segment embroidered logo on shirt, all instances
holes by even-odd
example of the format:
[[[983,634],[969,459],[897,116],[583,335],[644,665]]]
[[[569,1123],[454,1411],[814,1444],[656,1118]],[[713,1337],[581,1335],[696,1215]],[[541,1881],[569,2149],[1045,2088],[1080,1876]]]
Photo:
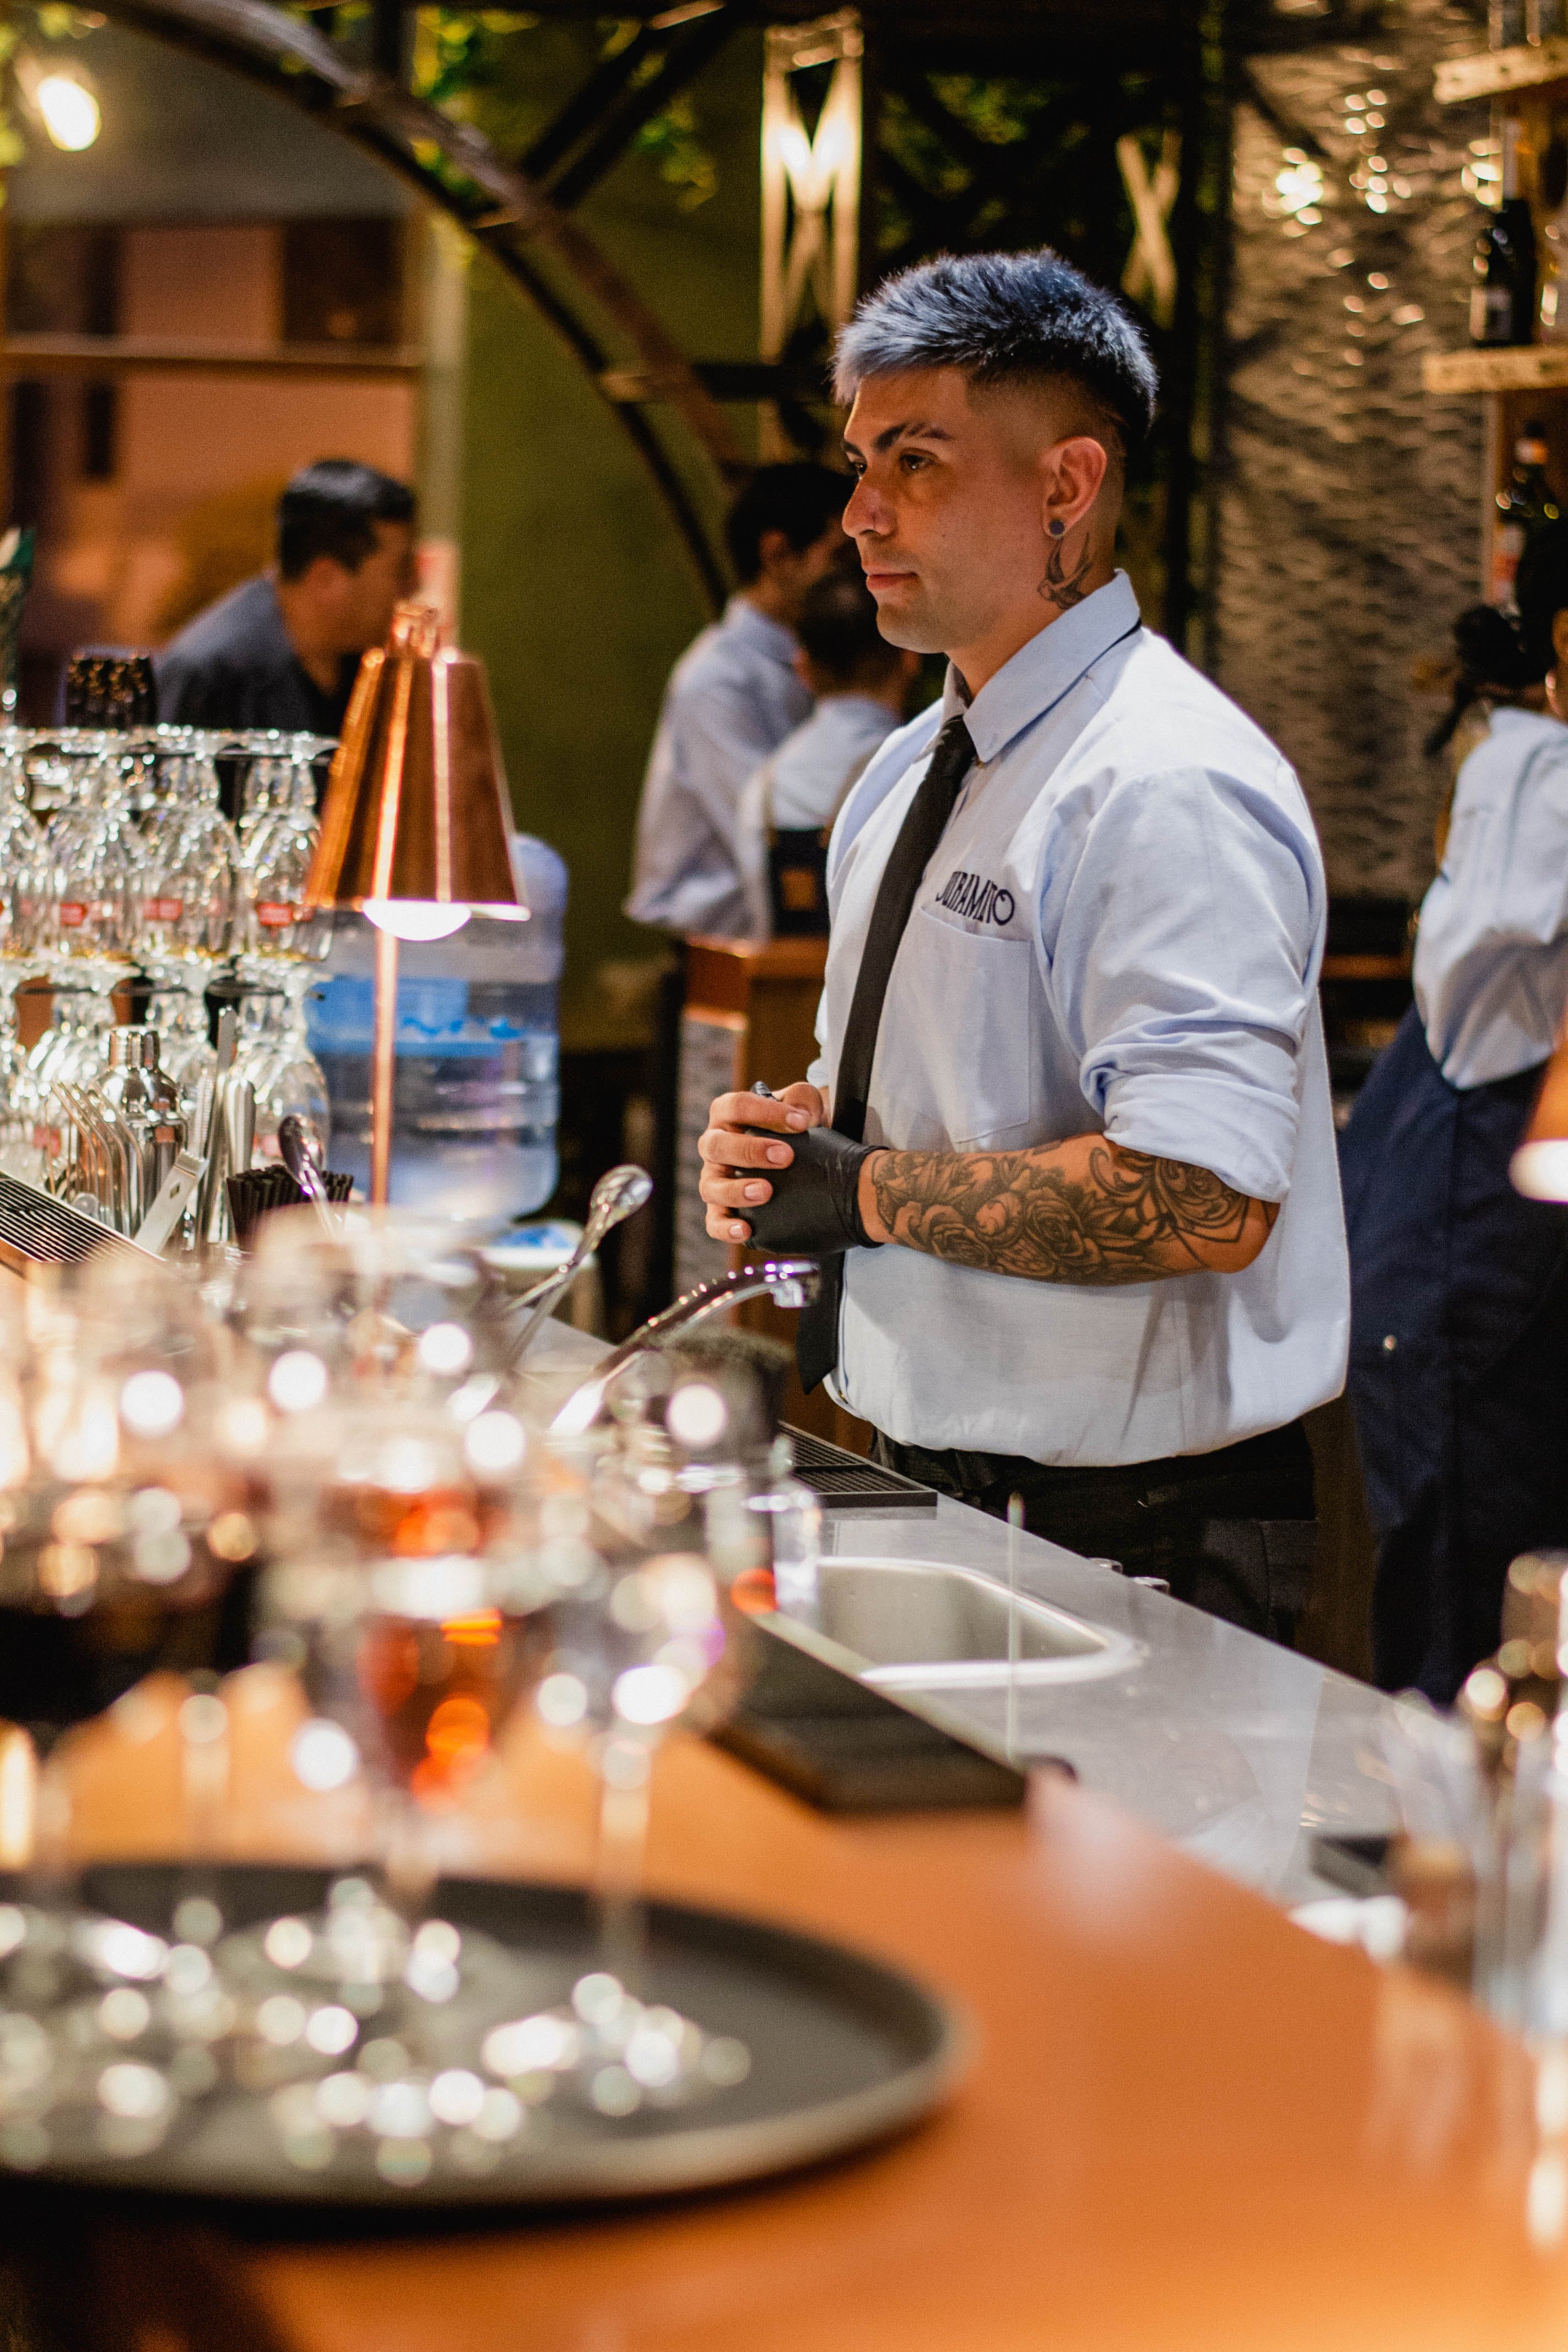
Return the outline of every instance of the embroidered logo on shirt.
[[[954,870],[934,903],[972,921],[991,922],[1001,928],[1010,921],[1016,908],[1014,893],[995,882],[968,872]]]

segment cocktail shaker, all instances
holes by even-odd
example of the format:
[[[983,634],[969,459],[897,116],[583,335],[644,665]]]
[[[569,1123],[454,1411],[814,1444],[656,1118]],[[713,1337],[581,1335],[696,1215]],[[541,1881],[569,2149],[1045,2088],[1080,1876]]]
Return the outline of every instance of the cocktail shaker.
[[[159,1064],[159,1033],[154,1029],[127,1024],[110,1031],[108,1070],[102,1081],[102,1091],[118,1108],[136,1136],[142,1164],[142,1199],[149,1203],[155,1199],[187,1139],[187,1122],[179,1088]]]

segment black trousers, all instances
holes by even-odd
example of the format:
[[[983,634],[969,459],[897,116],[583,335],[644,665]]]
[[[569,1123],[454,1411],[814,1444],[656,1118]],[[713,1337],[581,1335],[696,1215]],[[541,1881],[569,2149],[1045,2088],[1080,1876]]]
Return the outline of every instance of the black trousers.
[[[1044,1465],[1028,1459],[956,1450],[933,1451],[877,1436],[872,1454],[882,1464],[996,1517],[1005,1517],[1011,1495],[1023,1496],[1026,1529],[1085,1556],[1111,1559],[1131,1575],[1161,1577],[1176,1597],[1245,1629],[1289,1644],[1309,1595],[1316,1537],[1312,1459],[1304,1426],[1299,1422],[1207,1454],[1103,1467],[1069,1468]]]

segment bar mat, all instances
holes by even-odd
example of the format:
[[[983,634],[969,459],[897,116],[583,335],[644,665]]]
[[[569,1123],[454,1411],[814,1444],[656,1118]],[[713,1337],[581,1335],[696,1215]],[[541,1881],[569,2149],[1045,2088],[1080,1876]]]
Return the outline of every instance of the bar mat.
[[[843,1511],[880,1510],[906,1515],[935,1513],[939,1497],[933,1489],[814,1435],[784,1425],[795,1449],[795,1475],[816,1493],[826,1509]]]
[[[106,1246],[122,1251],[136,1246],[121,1234],[35,1187],[0,1172],[0,1261],[16,1272],[30,1265],[75,1265]]]
[[[844,1813],[1018,1807],[1026,1799],[1026,1776],[982,1747],[930,1702],[891,1698],[803,1646],[809,1636],[784,1619],[758,1617],[751,1620],[751,1675],[733,1713],[707,1735],[713,1743],[822,1811]]]

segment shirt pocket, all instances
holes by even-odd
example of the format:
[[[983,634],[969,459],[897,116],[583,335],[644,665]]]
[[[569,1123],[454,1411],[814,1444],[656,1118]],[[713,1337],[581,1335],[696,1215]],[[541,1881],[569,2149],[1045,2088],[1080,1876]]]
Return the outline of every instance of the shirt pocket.
[[[952,1148],[981,1148],[1029,1141],[1035,1106],[1035,993],[1030,940],[967,929],[922,907],[915,911],[908,944],[914,953],[901,960],[898,978],[901,1071],[887,1071],[886,1099],[915,1111],[922,1127],[932,1119]],[[906,971],[914,986],[905,993]]]

